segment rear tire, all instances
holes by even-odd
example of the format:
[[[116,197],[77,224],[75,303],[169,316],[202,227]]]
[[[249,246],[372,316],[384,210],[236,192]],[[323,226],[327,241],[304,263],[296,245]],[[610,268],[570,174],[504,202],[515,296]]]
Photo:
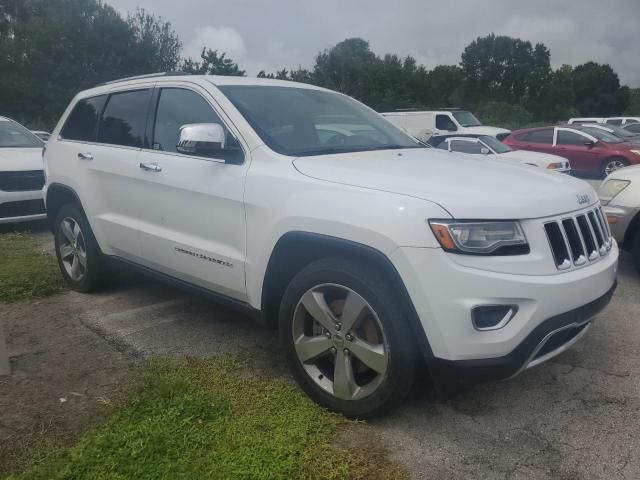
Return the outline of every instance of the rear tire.
[[[601,170],[601,174],[605,177],[611,173],[621,168],[623,168],[629,165],[629,162],[625,159],[621,157],[613,157],[605,160],[602,165]]]
[[[413,382],[416,363],[416,349],[400,304],[392,287],[377,270],[363,263],[341,258],[328,258],[313,262],[297,274],[286,289],[282,300],[279,319],[280,335],[288,363],[299,385],[318,404],[349,417],[368,418],[382,414],[396,407],[408,395]]]
[[[60,208],[55,221],[54,230],[55,250],[61,272],[67,283],[74,290],[86,293],[97,290],[104,285],[106,277],[106,268],[105,263],[89,224],[83,212],[74,204],[65,204]]]

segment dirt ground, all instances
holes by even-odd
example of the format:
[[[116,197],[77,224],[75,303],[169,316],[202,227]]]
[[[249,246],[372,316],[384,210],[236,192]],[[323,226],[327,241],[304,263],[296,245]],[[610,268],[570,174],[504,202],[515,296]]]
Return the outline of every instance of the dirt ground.
[[[0,314],[8,339],[11,356],[12,376],[0,377],[0,477],[13,467],[20,467],[22,459],[18,452],[45,444],[67,445],[73,442],[82,431],[100,421],[108,411],[108,405],[131,376],[132,367],[136,364],[136,356],[117,348],[83,325],[77,313],[86,302],[84,298],[67,293],[50,299],[0,306]]]

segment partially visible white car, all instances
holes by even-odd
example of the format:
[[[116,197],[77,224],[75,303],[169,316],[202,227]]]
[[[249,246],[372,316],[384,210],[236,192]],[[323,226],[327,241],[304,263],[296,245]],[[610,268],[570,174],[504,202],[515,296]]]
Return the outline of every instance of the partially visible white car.
[[[567,121],[568,124],[575,124],[596,123],[613,125],[622,126],[627,125],[633,123],[640,123],[640,117],[622,116],[617,117],[586,117],[572,118]]]
[[[615,171],[606,177],[604,181],[600,186],[598,193],[612,234],[622,249],[631,253],[634,266],[640,274],[640,165],[634,165]]]
[[[42,152],[44,144],[39,138],[23,126],[8,118],[0,117],[0,224],[45,219],[46,215],[43,197],[43,189],[45,181],[43,166]]]
[[[46,131],[32,130],[31,132],[34,134],[43,141],[46,142],[48,141],[50,137],[50,133]]]
[[[570,162],[565,158],[560,156],[531,151],[515,150],[501,142],[493,137],[487,136],[474,137],[470,136],[451,136],[438,139],[430,143],[435,147],[446,151],[487,156],[492,159],[512,164],[517,163],[530,166],[539,167],[548,170],[566,173],[570,173],[571,169]]]
[[[601,117],[579,117],[577,118],[571,118],[566,122],[569,124],[574,124],[595,123],[604,123],[605,118]]]
[[[506,138],[511,132],[507,129],[483,125],[471,112],[458,109],[447,109],[435,111],[406,111],[386,112],[381,114],[389,121],[415,138],[425,143],[433,136],[443,135],[452,133],[463,134],[487,135],[500,139]]]
[[[604,119],[604,123],[612,125],[624,126],[633,123],[640,123],[640,117],[621,116],[619,117],[610,117]]]

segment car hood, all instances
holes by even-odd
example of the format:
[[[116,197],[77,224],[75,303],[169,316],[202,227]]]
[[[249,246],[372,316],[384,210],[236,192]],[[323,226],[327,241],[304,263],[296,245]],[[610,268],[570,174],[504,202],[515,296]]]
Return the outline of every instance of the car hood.
[[[21,148],[5,147],[0,147],[0,171],[16,171],[39,170],[43,170],[42,148],[40,147]]]
[[[516,150],[500,154],[499,153],[498,157],[514,161],[518,161],[526,163],[530,163],[538,165],[544,168],[551,163],[564,163],[568,161],[566,158],[556,155],[537,152],[522,150]]]
[[[294,160],[294,167],[305,176],[326,181],[416,197],[438,204],[448,211],[454,218],[513,219],[538,218],[573,211],[599,201],[596,193],[589,184],[581,180],[541,169],[527,168],[456,153],[421,148],[417,149],[389,150],[301,157]],[[578,195],[584,203],[578,204]]]
[[[511,132],[510,130],[496,127],[481,125],[483,126],[467,127],[464,128],[464,133],[468,133],[472,134],[493,136],[494,137],[499,134],[510,134]]]

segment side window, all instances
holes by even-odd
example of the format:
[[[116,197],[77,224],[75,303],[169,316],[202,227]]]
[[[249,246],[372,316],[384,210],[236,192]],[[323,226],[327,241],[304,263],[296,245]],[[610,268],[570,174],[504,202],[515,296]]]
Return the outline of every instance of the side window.
[[[557,138],[557,145],[572,145],[576,146],[578,145],[582,146],[588,139],[582,135],[578,134],[574,132],[563,130],[559,130]]]
[[[95,142],[96,140],[99,116],[101,112],[107,95],[100,96],[79,100],[69,115],[62,129],[60,134],[63,139],[91,142]]]
[[[549,144],[550,146],[553,142],[553,129],[545,129],[543,130],[539,130],[531,132],[527,134],[526,141],[534,143]]]
[[[102,143],[142,148],[146,121],[148,103],[150,91],[146,90],[137,90],[111,94],[103,113],[98,136],[98,142]]]
[[[216,123],[223,126],[226,138],[225,149],[207,154],[207,157],[225,159],[242,160],[243,153],[239,143],[225,127],[222,121],[207,101],[198,94],[189,90],[177,88],[163,88],[160,92],[157,105],[152,142],[152,149],[170,152],[177,152],[176,147],[180,129],[183,125],[201,123]]]
[[[607,125],[608,124],[617,125],[622,125],[623,120],[621,119],[610,119],[606,120]]]
[[[460,140],[452,140],[450,143],[451,147],[451,151],[472,154],[481,154],[482,145],[477,142],[466,141]]]
[[[448,115],[440,114],[436,114],[436,127],[438,130],[453,131],[457,130],[455,125]]]

